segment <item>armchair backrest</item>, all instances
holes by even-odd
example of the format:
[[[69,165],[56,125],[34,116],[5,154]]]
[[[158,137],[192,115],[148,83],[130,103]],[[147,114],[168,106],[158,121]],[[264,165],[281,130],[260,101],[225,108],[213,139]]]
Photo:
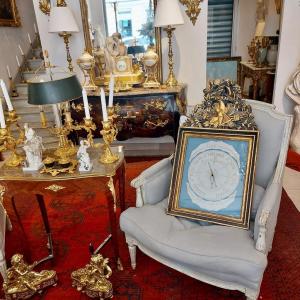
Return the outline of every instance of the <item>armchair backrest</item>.
[[[255,182],[262,187],[266,188],[273,174],[275,182],[280,182],[282,179],[286,158],[293,117],[290,115],[284,114],[276,110],[274,105],[254,100],[247,100],[247,103],[251,105],[256,122],[260,132],[258,155],[256,165],[256,178]]]

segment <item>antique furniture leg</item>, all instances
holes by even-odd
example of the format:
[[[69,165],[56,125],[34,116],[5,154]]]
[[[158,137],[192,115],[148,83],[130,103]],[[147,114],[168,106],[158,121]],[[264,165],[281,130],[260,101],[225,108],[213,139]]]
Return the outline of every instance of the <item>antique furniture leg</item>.
[[[137,247],[134,242],[134,240],[127,235],[126,236],[126,240],[128,247],[130,256],[131,264],[132,269],[135,270],[136,268],[136,247]]]
[[[109,180],[107,184],[108,185],[108,189],[106,189],[106,197],[108,206],[109,214],[112,239],[113,248],[118,270],[123,270],[123,268],[120,257],[119,252],[118,235],[116,213],[116,197],[113,177],[109,177]]]
[[[42,216],[43,221],[47,236],[48,239],[47,246],[49,253],[50,254],[46,257],[38,261],[37,264],[38,264],[45,261],[50,260],[54,258],[53,244],[52,240],[51,231],[48,218],[47,212],[43,196],[39,194],[36,194],[36,196],[40,209]]]
[[[120,168],[120,173],[118,177],[119,183],[119,200],[121,212],[123,212],[125,209],[125,164],[124,162]]]
[[[16,216],[18,222],[22,231],[23,238],[26,242],[26,244],[28,240],[27,237],[26,232],[23,225],[22,221],[17,209],[15,201],[15,197],[11,197],[11,201],[14,212]],[[30,261],[31,261],[31,254],[29,248],[30,247],[26,247],[24,251],[25,253],[26,258]]]
[[[258,80],[257,78],[253,78],[253,99],[256,100],[257,100],[258,92]]]

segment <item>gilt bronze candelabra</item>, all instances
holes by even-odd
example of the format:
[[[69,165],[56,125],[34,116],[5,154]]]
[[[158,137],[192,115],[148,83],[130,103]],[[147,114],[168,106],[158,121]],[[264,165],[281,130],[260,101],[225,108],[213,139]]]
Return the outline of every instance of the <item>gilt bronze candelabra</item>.
[[[8,115],[6,119],[6,128],[0,128],[0,152],[8,151],[12,151],[9,157],[5,162],[5,165],[11,167],[16,167],[20,165],[24,159],[22,156],[17,153],[17,146],[23,143],[25,138],[25,134],[24,131],[17,122],[19,118],[14,110],[8,112]],[[17,127],[18,131],[18,135],[17,139],[13,134],[12,135],[11,128],[14,124]]]
[[[101,163],[108,164],[116,162],[119,158],[119,156],[111,151],[110,145],[111,145],[114,140],[116,140],[117,133],[118,131],[114,120],[116,117],[115,110],[114,112],[114,107],[109,107],[107,108],[108,116],[108,120],[106,121],[102,121],[103,128],[100,132],[100,133],[103,137],[104,144],[103,147],[103,152],[101,155],[99,160]]]

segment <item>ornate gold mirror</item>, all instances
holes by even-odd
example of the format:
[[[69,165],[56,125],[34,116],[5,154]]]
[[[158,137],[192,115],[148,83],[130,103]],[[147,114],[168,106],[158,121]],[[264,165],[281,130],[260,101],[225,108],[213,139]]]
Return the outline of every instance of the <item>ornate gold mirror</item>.
[[[127,48],[127,55],[131,56],[136,62],[140,62],[149,45],[153,45],[159,58],[157,70],[157,77],[160,83],[162,79],[161,56],[161,44],[160,29],[153,26],[154,20],[154,14],[157,0],[80,0],[81,11],[85,42],[86,51],[95,57],[97,67],[95,69],[95,82],[99,83],[99,78],[101,59],[105,60],[105,55],[103,51],[107,44],[107,38],[112,36],[117,32],[121,37],[121,41]]]

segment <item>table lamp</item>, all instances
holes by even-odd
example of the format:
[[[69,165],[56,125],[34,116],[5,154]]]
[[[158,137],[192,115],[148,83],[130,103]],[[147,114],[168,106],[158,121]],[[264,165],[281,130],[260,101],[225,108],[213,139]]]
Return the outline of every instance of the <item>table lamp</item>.
[[[54,68],[50,68],[47,68],[47,72],[44,74],[40,74],[28,81],[28,103],[32,105],[39,105],[41,108],[45,105],[52,105],[55,121],[55,127],[49,128],[51,132],[57,135],[59,139],[59,144],[58,148],[55,152],[55,155],[62,157],[67,157],[73,155],[76,151],[75,147],[69,142],[67,137],[71,130],[70,126],[67,125],[72,122],[70,111],[65,112],[65,124],[63,125],[61,120],[62,118],[59,103],[68,103],[68,102],[82,97],[82,88],[75,74],[67,72],[58,67]],[[41,117],[42,123],[46,124],[46,119],[42,110],[41,112]]]
[[[78,32],[79,32],[79,29],[72,12],[69,7],[65,6],[67,7],[52,7],[50,12],[49,25],[49,30],[47,30],[51,33],[58,33],[60,37],[63,37],[66,48],[67,55],[68,67],[71,72],[73,72],[72,59],[70,54],[69,43],[69,38],[71,37],[71,33]]]
[[[178,0],[160,0],[157,4],[155,14],[154,27],[161,27],[167,32],[169,47],[168,53],[169,61],[168,63],[169,67],[169,74],[165,84],[172,87],[177,85],[177,81],[175,77],[174,70],[173,52],[172,47],[172,34],[176,27],[173,26],[185,24],[184,23],[183,17],[180,9]]]

